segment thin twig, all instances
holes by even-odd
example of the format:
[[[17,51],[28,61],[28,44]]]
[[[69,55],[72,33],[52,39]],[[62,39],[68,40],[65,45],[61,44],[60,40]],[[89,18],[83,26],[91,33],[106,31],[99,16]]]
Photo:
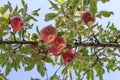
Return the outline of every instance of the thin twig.
[[[55,71],[54,75],[56,75],[59,70],[62,66],[64,64],[60,65],[56,71]]]
[[[10,32],[13,36],[15,41],[17,41],[16,38],[15,34],[13,33],[15,32]]]
[[[22,37],[23,41],[25,41],[24,36],[26,31],[26,27],[25,30],[23,27],[22,33]]]
[[[45,80],[49,80],[48,74],[46,69],[46,75],[47,79]],[[47,70],[45,63],[44,65]]]

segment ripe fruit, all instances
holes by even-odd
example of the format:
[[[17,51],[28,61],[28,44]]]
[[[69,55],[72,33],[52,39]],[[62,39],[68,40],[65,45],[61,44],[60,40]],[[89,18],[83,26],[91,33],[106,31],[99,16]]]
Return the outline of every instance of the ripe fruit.
[[[57,36],[55,40],[53,42],[53,46],[58,49],[61,50],[66,47],[66,39],[62,36]]]
[[[22,29],[24,26],[24,22],[22,17],[18,16],[14,16],[10,21],[11,26],[13,29],[14,30],[22,30]]]
[[[86,11],[82,13],[80,19],[81,17],[81,21],[82,19],[87,26],[88,22],[92,21],[90,22],[94,23],[95,21],[95,17],[92,17],[89,11]]]
[[[61,49],[60,51],[57,47],[56,49],[53,45],[49,47],[48,52],[49,53],[51,53],[55,56],[59,56],[61,52]]]
[[[63,60],[63,62],[71,62],[72,61],[74,56],[76,55],[76,53],[73,49],[72,51],[72,48],[69,48],[69,49],[65,51],[66,52],[62,54]]]
[[[57,36],[58,34],[58,32],[56,28],[51,25],[49,25],[45,27],[40,31],[42,32],[40,32],[42,40],[46,42],[53,42]]]

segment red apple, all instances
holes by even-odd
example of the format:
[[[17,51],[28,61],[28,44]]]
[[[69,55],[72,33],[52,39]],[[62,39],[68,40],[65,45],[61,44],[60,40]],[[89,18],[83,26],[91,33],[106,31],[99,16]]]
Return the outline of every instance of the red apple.
[[[65,51],[66,52],[62,54],[63,60],[63,62],[67,63],[72,61],[74,56],[76,55],[76,53],[73,49],[72,51],[72,48],[69,48],[69,49]]]
[[[13,16],[11,20],[10,18],[10,23],[12,28],[14,29],[12,30],[22,30],[22,29],[24,26],[24,22],[22,17],[18,16],[14,16],[14,18]]]
[[[81,20],[83,20],[86,25],[89,24],[87,23],[91,21],[93,24],[95,21],[95,17],[92,17],[89,11],[85,11],[81,14],[81,18],[80,16]]]
[[[57,48],[56,49],[53,45],[51,46],[50,46],[48,50],[48,54],[52,53],[54,56],[59,56],[61,54],[61,50]]]
[[[45,27],[40,31],[42,32],[40,32],[42,40],[46,42],[53,42],[57,36],[58,35],[58,31],[57,30],[54,26],[50,25],[49,25]]]
[[[53,45],[54,47],[59,49],[60,50],[61,50],[66,47],[66,39],[62,36],[57,36],[55,40],[53,41]]]

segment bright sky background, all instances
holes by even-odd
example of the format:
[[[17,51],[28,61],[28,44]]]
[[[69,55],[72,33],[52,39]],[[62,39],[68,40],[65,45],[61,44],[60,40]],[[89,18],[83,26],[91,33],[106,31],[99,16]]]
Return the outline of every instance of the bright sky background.
[[[98,9],[99,11],[102,10],[114,11],[115,16],[114,14],[113,16],[109,18],[97,19],[97,23],[98,22],[104,25],[105,26],[106,26],[108,21],[110,21],[116,24],[115,25],[119,30],[120,26],[120,21],[119,23],[120,19],[119,21],[120,17],[120,1],[118,0],[110,0],[110,2],[104,4],[100,3],[98,5]],[[49,24],[53,24],[54,26],[54,21],[45,22],[44,19],[44,15],[49,12],[52,12],[49,10],[50,4],[48,1],[49,0],[25,0],[25,1],[28,5],[28,13],[33,10],[40,8],[41,8],[40,13],[40,17],[38,18],[39,22],[35,24],[39,25],[39,29],[40,29],[45,26]],[[10,80],[30,80],[31,77],[36,78],[41,78],[39,74],[36,70],[36,68],[35,68],[31,71],[24,72],[24,69],[22,68],[17,72],[13,70],[12,71],[8,76],[7,78]],[[110,72],[112,73],[108,73],[104,74],[104,80],[120,80],[120,75],[119,77],[120,72]],[[7,3],[7,1],[10,1],[14,7],[17,3],[17,5],[21,6],[20,2],[21,4],[20,0],[0,0],[0,6],[1,6]],[[58,66],[53,69],[51,65],[47,65],[48,71],[48,76],[52,75],[57,68]],[[44,80],[43,78],[42,80]],[[96,80],[98,80],[97,78]],[[35,30],[34,31],[35,33]]]

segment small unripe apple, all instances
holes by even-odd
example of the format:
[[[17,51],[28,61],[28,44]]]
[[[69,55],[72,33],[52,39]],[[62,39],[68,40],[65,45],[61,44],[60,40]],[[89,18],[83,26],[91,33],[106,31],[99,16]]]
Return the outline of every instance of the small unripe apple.
[[[43,41],[48,42],[53,42],[57,36],[58,35],[58,31],[57,30],[54,26],[50,25],[49,25],[45,27],[40,31],[40,34]]]
[[[66,47],[66,43],[67,45],[65,37],[61,36],[57,36],[55,40],[54,40],[52,45],[56,48],[59,48],[57,49],[61,50]]]
[[[38,47],[38,45],[36,44],[30,44],[29,46],[33,49],[37,49]]]
[[[18,16],[15,16],[11,18],[10,21],[11,26],[13,29],[14,30],[22,30],[22,29],[24,26],[24,21],[22,17]]]
[[[31,49],[38,50],[38,48],[39,48],[37,44],[29,44],[27,47],[29,46]],[[31,51],[27,53],[30,55],[32,55],[34,53]]]
[[[69,49],[65,51],[66,52],[62,54],[63,60],[63,62],[68,63],[72,61],[74,56],[76,55],[76,53],[73,49],[72,51],[72,48],[69,48]]]
[[[91,20],[92,24],[95,22],[95,17],[92,17],[89,11],[84,11],[81,15],[80,19],[81,17],[81,21],[82,19],[87,26],[88,22],[90,22]]]
[[[53,45],[51,46],[50,46],[48,50],[48,54],[52,53],[54,56],[59,56],[61,54],[61,50],[57,48],[56,49]]]

